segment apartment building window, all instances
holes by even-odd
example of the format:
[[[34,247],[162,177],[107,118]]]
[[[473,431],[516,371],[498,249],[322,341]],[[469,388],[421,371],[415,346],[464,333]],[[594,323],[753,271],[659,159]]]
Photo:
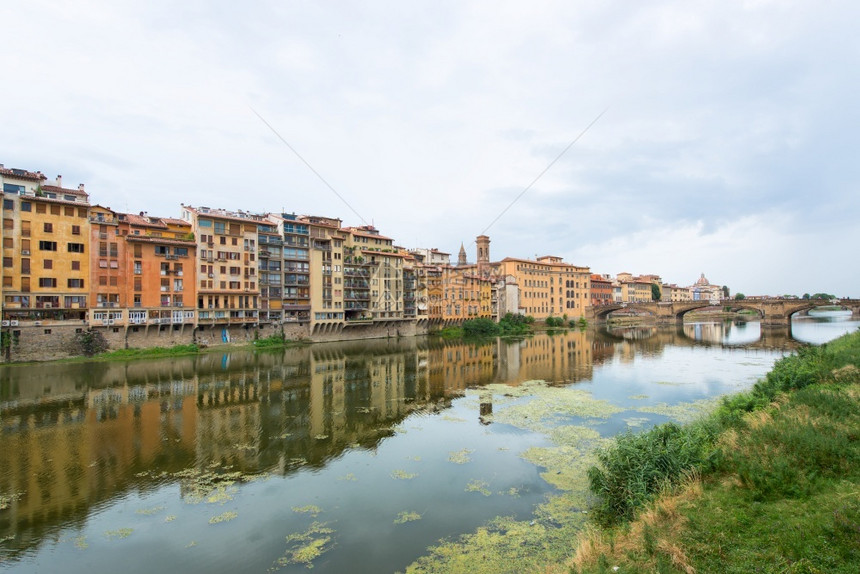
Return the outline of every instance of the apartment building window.
[[[84,280],[82,279],[75,279],[71,278],[67,280],[67,284],[69,288],[83,288],[84,286]]]
[[[13,258],[11,257],[3,257],[3,267],[6,268],[12,268],[13,266]]]
[[[56,278],[42,277],[44,278],[39,278],[39,287],[47,288],[51,288],[56,287]]]
[[[107,276],[101,275],[103,276],[99,276],[99,285],[102,286],[106,286],[107,284]]]
[[[68,252],[73,253],[85,253],[85,247],[83,243],[67,243]]]
[[[142,262],[140,261],[134,261],[133,267],[133,271],[135,275],[141,275],[142,273]]]
[[[55,224],[46,222],[42,224],[42,230],[46,233],[53,233],[54,231],[54,225]]]
[[[226,224],[223,222],[215,221],[214,224],[214,233],[219,234],[225,234],[226,232]]]
[[[46,269],[53,269],[53,261],[50,259],[45,259],[43,262],[43,268]]]
[[[4,237],[3,240],[3,248],[6,249],[10,249],[14,247],[14,245],[13,238],[9,237]]]
[[[142,246],[139,244],[135,244],[133,250],[133,257],[138,258],[142,257]]]
[[[13,230],[14,228],[14,223],[13,219],[8,218],[4,218],[3,221],[3,229],[6,230]]]
[[[42,203],[37,203],[36,206],[36,213],[39,214],[45,214],[46,212],[46,205]]]
[[[140,278],[135,278],[134,280],[133,287],[134,291],[142,291],[142,283]],[[137,295],[134,297],[139,298]]]
[[[50,211],[52,215],[60,215],[61,211],[61,206],[57,205],[51,205]]]
[[[21,211],[24,212],[31,212],[32,210],[32,204],[29,202],[21,202]]]
[[[73,217],[75,212],[74,208],[70,206],[65,206],[64,209],[64,215],[68,217]],[[68,201],[75,201],[75,197],[70,195],[67,195],[63,197]]]
[[[57,251],[57,246],[56,242],[52,241],[39,241],[39,249],[42,251]]]
[[[81,233],[81,229],[79,225],[72,225],[72,234],[75,235],[80,235]]]

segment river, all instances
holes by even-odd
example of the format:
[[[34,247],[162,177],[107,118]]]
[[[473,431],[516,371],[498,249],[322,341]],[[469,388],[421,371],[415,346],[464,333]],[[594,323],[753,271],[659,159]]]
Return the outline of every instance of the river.
[[[321,572],[400,572],[440,539],[456,538],[501,515],[527,520],[537,505],[558,491],[540,462],[524,453],[552,444],[553,429],[587,427],[604,437],[674,419],[683,420],[714,397],[747,389],[770,369],[774,361],[802,343],[820,344],[859,327],[860,321],[839,312],[797,318],[788,329],[764,329],[757,323],[692,323],[676,328],[636,327],[539,334],[522,340],[461,343],[423,337],[315,345],[287,350],[211,352],[191,357],[121,362],[61,363],[0,367],[0,572],[49,572],[153,572]]]

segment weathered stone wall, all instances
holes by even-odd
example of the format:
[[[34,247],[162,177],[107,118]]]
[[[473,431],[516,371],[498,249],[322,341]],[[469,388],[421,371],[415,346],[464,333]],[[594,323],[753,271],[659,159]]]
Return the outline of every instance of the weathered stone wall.
[[[428,321],[390,321],[385,323],[352,325],[345,324],[331,325],[312,333],[308,323],[285,323],[281,325],[264,325],[257,328],[246,328],[242,326],[227,326],[227,339],[223,327],[182,325],[177,328],[171,325],[159,325],[119,327],[92,327],[94,331],[101,333],[108,345],[110,351],[129,348],[169,347],[194,343],[202,346],[241,345],[250,343],[257,339],[283,334],[286,339],[320,342],[362,339],[407,337],[428,334]],[[16,333],[11,349],[0,357],[0,362],[50,361],[75,356],[75,334],[90,329],[84,322],[54,323],[45,325],[17,327],[9,331]]]

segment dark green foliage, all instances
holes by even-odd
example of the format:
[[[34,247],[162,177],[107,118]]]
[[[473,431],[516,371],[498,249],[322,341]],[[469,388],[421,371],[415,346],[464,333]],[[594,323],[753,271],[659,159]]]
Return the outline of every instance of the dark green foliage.
[[[463,323],[463,336],[470,337],[489,336],[497,334],[499,331],[499,327],[492,319],[486,318],[479,318],[477,319],[468,320]]]
[[[635,510],[652,498],[663,486],[676,483],[692,470],[710,466],[715,456],[714,445],[718,429],[716,425],[705,421],[685,426],[669,423],[655,427],[641,434],[626,433],[617,437],[613,445],[597,452],[600,467],[592,467],[588,473],[590,488],[601,499],[596,511],[597,520],[605,524],[631,519]]]
[[[256,338],[253,343],[255,348],[271,348],[282,347],[286,345],[288,341],[282,332],[263,338]]]
[[[83,355],[88,357],[105,352],[109,347],[108,343],[101,332],[95,330],[89,329],[75,334],[72,344],[72,350],[71,354],[78,355]]]
[[[563,318],[550,316],[545,319],[545,323],[547,327],[564,327],[565,322]]]
[[[746,298],[744,294],[742,293],[737,293],[734,297],[735,300],[742,300]]]
[[[651,286],[651,296],[653,301],[660,301],[662,296],[660,288],[656,283],[652,283]]]

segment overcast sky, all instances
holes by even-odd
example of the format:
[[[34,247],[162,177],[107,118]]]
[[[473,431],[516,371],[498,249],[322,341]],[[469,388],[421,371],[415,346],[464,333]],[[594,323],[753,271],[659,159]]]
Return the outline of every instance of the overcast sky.
[[[2,2],[4,87],[0,93],[0,164],[62,176],[67,187],[85,183],[92,202],[119,210],[177,217],[181,203],[255,212],[282,211],[339,217],[348,225],[371,223],[404,247],[437,247],[456,256],[462,241],[474,261],[474,238],[483,232],[491,237],[491,259],[553,254],[598,273],[660,274],[666,282],[690,286],[703,271],[710,281],[749,295],[818,292],[859,297],[860,134],[860,2],[846,1],[445,1],[245,1],[28,2]],[[579,139],[528,191],[522,192],[580,135]],[[321,181],[284,140],[328,183]]]

